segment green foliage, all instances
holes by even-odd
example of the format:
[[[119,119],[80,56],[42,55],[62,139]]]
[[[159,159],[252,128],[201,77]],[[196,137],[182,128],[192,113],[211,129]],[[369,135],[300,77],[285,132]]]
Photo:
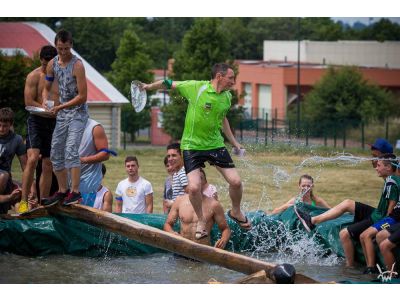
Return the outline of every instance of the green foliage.
[[[321,128],[322,124],[337,124],[345,121],[352,121],[356,126],[362,121],[366,122],[372,120],[381,119],[392,114],[391,110],[392,96],[390,93],[366,81],[356,67],[348,67],[336,68],[330,67],[320,81],[315,85],[313,90],[306,95],[302,111],[302,119],[314,124],[320,124],[316,128]]]
[[[225,61],[230,58],[229,55],[229,47],[227,39],[219,27],[219,19],[213,18],[197,18],[193,26],[185,35],[182,42],[182,49],[175,54],[176,60],[174,67],[175,80],[204,80],[211,79],[211,68],[213,64]]]
[[[112,25],[112,20],[109,18],[67,18],[61,22],[61,27],[71,32],[74,40],[74,49],[94,67],[100,72],[108,71],[112,62],[114,61],[117,48],[118,48],[119,40],[123,31],[115,30]]]
[[[373,24],[371,26],[367,27],[362,31],[360,33],[360,39],[367,40],[374,40],[383,42],[384,41],[400,41],[400,25],[396,23],[392,23],[389,19],[384,18]]]
[[[152,61],[148,55],[146,47],[132,29],[127,29],[123,34],[120,42],[120,46],[117,51],[117,58],[112,64],[112,71],[106,75],[107,77],[114,86],[123,94],[128,98],[130,98],[130,84],[132,80],[138,80],[144,82],[149,82],[153,81],[153,74],[148,72],[152,67]],[[145,108],[142,112],[138,113],[135,112],[130,104],[127,104],[122,107],[122,130],[131,133],[134,140],[135,133],[140,129],[149,127],[150,123],[150,103],[148,102]]]
[[[28,114],[25,110],[24,97],[24,93],[25,79],[29,72],[37,66],[38,60],[34,61],[18,53],[14,56],[9,57],[4,55],[0,52],[0,107],[11,107],[15,114],[14,127],[16,133],[23,135],[25,135],[26,131],[25,125]]]

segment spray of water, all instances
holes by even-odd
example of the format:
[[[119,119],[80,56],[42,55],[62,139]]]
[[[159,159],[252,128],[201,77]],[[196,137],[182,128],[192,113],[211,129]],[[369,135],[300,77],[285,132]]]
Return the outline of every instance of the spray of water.
[[[280,263],[287,262],[287,263],[311,265],[326,266],[334,266],[342,263],[343,259],[338,257],[332,250],[326,248],[319,243],[316,235],[310,235],[300,228],[296,230],[288,229],[284,223],[275,221],[258,224],[257,227],[252,229],[252,233],[257,237],[251,247],[250,255],[261,259],[265,258]],[[315,169],[314,182],[316,182],[325,167],[330,164],[336,164],[342,166],[356,166],[367,161],[373,160],[373,158],[358,157],[348,153],[341,153],[326,157],[314,155],[306,158],[298,164],[290,167],[283,165],[285,164],[275,165],[270,163],[262,164],[257,161],[253,160],[251,154],[241,158],[242,168],[241,175],[244,186],[249,182],[254,181],[254,174],[261,175],[263,184],[260,199],[258,199],[257,207],[264,210],[271,206],[271,199],[269,195],[267,186],[279,189],[294,178],[298,178],[303,172],[304,168],[312,167]],[[312,187],[299,193],[298,198],[302,198]],[[246,147],[248,155],[254,151],[254,146]],[[250,205],[244,201],[242,206],[245,211]]]

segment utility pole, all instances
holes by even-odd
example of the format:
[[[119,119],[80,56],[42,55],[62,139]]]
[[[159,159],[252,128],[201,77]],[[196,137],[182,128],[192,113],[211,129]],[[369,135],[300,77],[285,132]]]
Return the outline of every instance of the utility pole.
[[[296,124],[297,130],[297,138],[301,137],[300,136],[300,89],[300,16],[297,21],[297,44],[298,48],[297,55],[297,120]]]

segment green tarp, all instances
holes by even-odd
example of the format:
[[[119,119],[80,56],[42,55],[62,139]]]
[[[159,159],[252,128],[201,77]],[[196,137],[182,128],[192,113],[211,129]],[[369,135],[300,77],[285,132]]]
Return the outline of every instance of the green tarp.
[[[117,234],[111,233],[75,219],[63,216],[52,216],[33,219],[21,220],[12,220],[0,219],[0,251],[8,252],[28,256],[41,256],[53,254],[66,254],[95,257],[99,256],[132,255],[148,254],[165,251],[136,242]],[[306,233],[295,214],[292,207],[280,214],[270,216],[261,211],[250,212],[248,215],[253,225],[252,230],[248,232],[241,230],[237,224],[227,217],[228,223],[233,232],[226,250],[237,252],[251,252],[255,251],[262,252],[285,251],[297,243],[303,243],[307,240],[314,240],[312,247],[318,247],[318,255],[328,255],[335,252],[338,256],[343,256],[343,251],[339,238],[339,231],[353,221],[353,216],[347,214],[337,219],[320,224],[310,233]],[[120,214],[121,216],[161,229],[166,219],[166,215],[154,214],[143,214],[139,215],[125,214]],[[325,209],[308,206],[306,208],[314,215],[322,213]],[[211,236],[213,244],[219,236],[218,228],[214,226]],[[358,257],[363,261],[362,253]],[[178,230],[179,223],[175,229]],[[360,254],[360,247],[357,247]]]

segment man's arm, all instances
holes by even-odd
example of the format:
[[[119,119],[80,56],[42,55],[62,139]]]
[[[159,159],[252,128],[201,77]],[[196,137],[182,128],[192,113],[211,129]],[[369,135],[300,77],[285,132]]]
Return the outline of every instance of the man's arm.
[[[49,99],[49,94],[50,94],[53,81],[52,81],[45,79],[45,84],[42,93],[43,104],[45,104],[45,100]],[[53,63],[53,60],[50,60],[47,66],[46,71],[46,78],[53,78],[54,81]]]
[[[145,195],[146,212],[147,213],[153,213],[153,193],[149,193],[151,194]]]
[[[272,214],[277,214],[284,211],[291,206],[295,205],[294,204],[295,198],[290,199],[288,202],[287,202],[279,207],[275,208],[271,213]]]
[[[25,106],[33,106],[40,107],[43,105],[39,102],[35,100],[42,96],[38,94],[38,80],[39,76],[34,77],[34,72],[32,72],[27,76],[24,89],[24,98]]]
[[[108,149],[108,140],[103,127],[99,124],[93,128],[92,137],[93,135],[93,140],[95,145],[95,149],[98,151],[102,149]],[[84,157],[80,157],[81,164],[82,163],[90,164],[97,163],[108,160],[110,155],[109,153],[101,151],[102,152],[97,152],[96,154]]]
[[[229,122],[227,118],[225,117],[223,121],[223,131],[225,135],[229,141],[232,145],[233,146],[238,149],[242,148],[242,147],[236,140],[231,130]]]
[[[121,200],[116,199],[116,207],[115,212],[118,213],[122,213],[122,207],[123,201]]]
[[[148,90],[155,90],[164,89],[168,89],[168,87],[164,84],[164,80],[161,80],[148,84],[143,83],[141,87],[143,89],[147,91]],[[176,83],[173,81],[171,81],[171,85],[169,89],[175,89],[176,87]]]
[[[221,238],[216,242],[214,246],[217,248],[224,249],[226,245],[229,240],[231,233],[229,226],[227,224],[222,206],[219,202],[215,200],[214,203],[213,207],[214,215],[214,220],[218,227],[221,232]]]
[[[392,212],[394,207],[396,206],[397,200],[389,200],[389,203],[387,211],[387,216]]]
[[[78,95],[69,101],[60,105],[53,107],[51,111],[55,112],[56,114],[59,110],[64,109],[70,107],[77,106],[81,104],[84,104],[87,100],[87,84],[86,80],[85,71],[83,64],[79,59],[74,65],[73,74],[76,78],[78,91]]]
[[[102,209],[103,211],[112,212],[112,208],[113,200],[111,191],[109,191],[104,194],[103,201]],[[121,206],[121,210],[122,212],[122,208]]]
[[[178,234],[179,236],[179,233],[173,230],[173,227],[175,223],[179,216],[179,202],[180,197],[177,197],[176,201],[174,203],[171,208],[170,212],[169,212],[165,223],[163,227],[163,230],[168,232]]]

